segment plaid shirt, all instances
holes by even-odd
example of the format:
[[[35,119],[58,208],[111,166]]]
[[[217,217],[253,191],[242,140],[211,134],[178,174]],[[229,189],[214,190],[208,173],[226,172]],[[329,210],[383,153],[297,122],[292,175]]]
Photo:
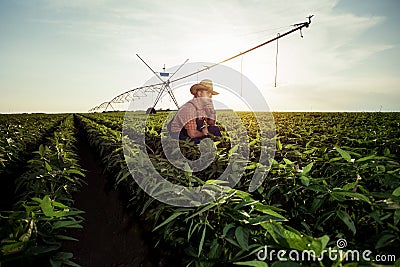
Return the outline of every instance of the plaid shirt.
[[[216,113],[211,99],[197,98],[193,98],[193,99],[184,104],[178,111],[175,116],[171,124],[171,132],[180,132],[183,127],[187,130],[197,130],[196,118],[203,120],[207,118],[216,119]]]

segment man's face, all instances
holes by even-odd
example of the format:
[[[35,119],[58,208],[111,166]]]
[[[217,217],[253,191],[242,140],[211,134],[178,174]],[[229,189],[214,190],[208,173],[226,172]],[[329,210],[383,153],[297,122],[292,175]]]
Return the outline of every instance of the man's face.
[[[198,91],[197,92],[197,97],[203,97],[212,98],[212,93],[206,90],[200,90]]]

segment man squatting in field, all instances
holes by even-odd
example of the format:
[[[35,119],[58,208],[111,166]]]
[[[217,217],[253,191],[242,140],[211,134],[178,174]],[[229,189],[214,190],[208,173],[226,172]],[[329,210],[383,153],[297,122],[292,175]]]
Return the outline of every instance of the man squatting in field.
[[[199,145],[201,139],[208,136],[210,134],[216,136],[222,136],[219,127],[215,125],[216,119],[216,112],[213,105],[212,96],[220,93],[213,90],[213,84],[211,80],[206,79],[190,87],[190,91],[194,98],[183,105],[178,111],[171,122],[170,129],[171,136],[176,139],[183,140],[188,139]]]

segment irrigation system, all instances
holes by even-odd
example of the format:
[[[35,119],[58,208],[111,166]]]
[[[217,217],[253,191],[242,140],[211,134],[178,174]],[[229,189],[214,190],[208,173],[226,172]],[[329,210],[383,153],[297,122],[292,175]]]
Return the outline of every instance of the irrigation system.
[[[179,105],[170,86],[170,84],[198,74],[225,63],[236,58],[244,55],[254,50],[264,46],[297,31],[300,31],[300,36],[303,37],[302,30],[304,28],[308,28],[311,23],[311,19],[314,15],[310,15],[305,22],[293,24],[293,29],[278,35],[274,38],[260,44],[221,61],[210,66],[206,66],[199,70],[172,80],[175,75],[188,61],[188,59],[178,67],[176,71],[172,73],[165,72],[165,64],[162,72],[156,72],[137,54],[137,56],[155,75],[160,81],[160,83],[134,88],[118,95],[109,101],[101,103],[101,104],[90,109],[89,112],[107,111],[108,107],[114,109],[113,104],[127,103],[147,96],[151,93],[152,94],[156,93],[157,95],[152,106],[147,109],[147,113],[156,113],[156,106],[164,94],[169,94],[176,107],[179,109]],[[161,77],[169,77],[166,81]],[[275,77],[275,87],[276,85],[276,75]]]

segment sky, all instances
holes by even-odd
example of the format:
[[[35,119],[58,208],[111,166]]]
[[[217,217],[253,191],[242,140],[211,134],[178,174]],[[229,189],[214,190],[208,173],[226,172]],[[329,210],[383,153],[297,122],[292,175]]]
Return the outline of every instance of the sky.
[[[137,53],[158,73],[164,66],[168,69],[173,69],[190,59],[174,77],[187,73],[186,67],[197,62],[216,63],[264,42],[293,28],[293,24],[307,21],[306,16],[313,15],[311,26],[302,30],[303,39],[297,31],[272,43],[225,63],[224,67],[231,68],[254,87],[243,85],[240,79],[236,82],[233,95],[214,84],[222,92],[213,99],[219,103],[228,103],[232,109],[242,109],[241,101],[252,104],[263,98],[259,103],[268,103],[266,109],[277,111],[400,111],[400,14],[400,0],[305,0],[301,1],[275,0],[248,0],[194,1],[180,0],[162,1],[48,0],[14,1],[1,0],[0,8],[0,113],[41,112],[55,113],[72,112],[84,112],[129,90],[148,84],[156,76],[137,58]],[[173,88],[179,103],[190,99],[189,85]],[[164,97],[159,107],[167,107],[173,103]],[[218,82],[218,77],[206,72],[201,74]],[[148,96],[147,100],[152,101],[155,96]],[[144,99],[138,106],[147,104]],[[277,74],[277,86],[273,85]]]

